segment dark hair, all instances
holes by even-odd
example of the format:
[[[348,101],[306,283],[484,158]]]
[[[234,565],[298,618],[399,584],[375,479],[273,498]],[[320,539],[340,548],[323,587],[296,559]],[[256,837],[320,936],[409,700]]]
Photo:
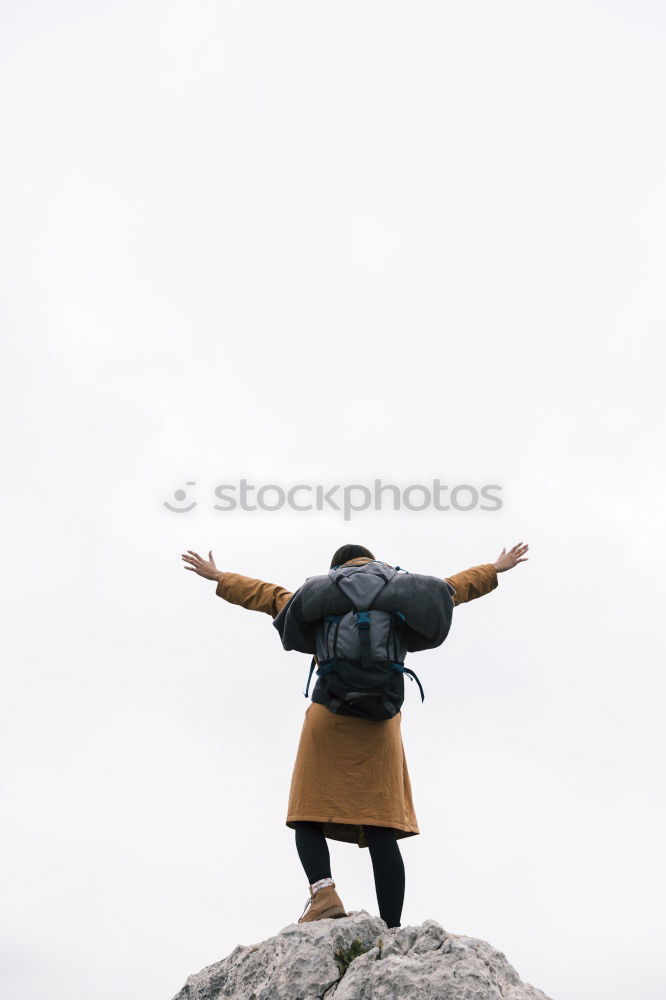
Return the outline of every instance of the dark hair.
[[[339,548],[333,556],[331,563],[331,568],[342,564],[352,559],[360,557],[367,557],[373,560],[376,559],[372,552],[363,546],[351,544],[347,544]]]

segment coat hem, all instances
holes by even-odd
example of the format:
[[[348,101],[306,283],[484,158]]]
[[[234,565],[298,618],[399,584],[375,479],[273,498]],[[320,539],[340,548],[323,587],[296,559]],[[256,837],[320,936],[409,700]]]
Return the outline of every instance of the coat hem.
[[[291,829],[295,829],[294,823],[301,821],[317,822],[322,824],[323,833],[327,839],[356,844],[359,848],[368,847],[364,829],[365,825],[389,827],[396,831],[396,840],[402,839],[420,834],[418,827],[408,826],[375,818],[356,821],[331,821],[312,814],[304,815],[290,813],[284,824]]]

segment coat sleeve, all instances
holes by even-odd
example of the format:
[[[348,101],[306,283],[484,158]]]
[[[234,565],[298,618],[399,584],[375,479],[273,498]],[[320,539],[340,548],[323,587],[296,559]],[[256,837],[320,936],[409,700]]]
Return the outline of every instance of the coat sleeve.
[[[493,564],[480,564],[445,579],[455,590],[453,597],[454,605],[465,603],[484,595],[495,589],[498,585],[497,572]]]
[[[223,572],[216,588],[216,595],[233,604],[239,605],[247,609],[264,612],[275,618],[281,609],[291,597],[292,593],[280,586],[231,572]]]

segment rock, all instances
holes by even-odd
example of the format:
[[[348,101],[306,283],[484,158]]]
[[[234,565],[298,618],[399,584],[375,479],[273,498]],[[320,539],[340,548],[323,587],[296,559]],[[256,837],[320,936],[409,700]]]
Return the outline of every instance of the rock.
[[[388,929],[384,921],[362,910],[350,913],[346,918],[289,924],[273,937],[252,946],[238,945],[227,957],[190,976],[174,1000],[346,1000],[549,1000],[543,992],[523,982],[504,956],[483,940],[450,934],[435,920],[427,920],[420,926]]]

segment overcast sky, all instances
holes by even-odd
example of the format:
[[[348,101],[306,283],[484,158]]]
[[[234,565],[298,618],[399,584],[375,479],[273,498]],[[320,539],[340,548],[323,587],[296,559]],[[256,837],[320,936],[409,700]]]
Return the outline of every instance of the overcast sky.
[[[666,258],[665,11],[658,2],[252,2],[4,2],[0,37],[3,488],[2,868],[1,992],[15,1000],[169,1000],[189,974],[298,920],[309,894],[285,811],[304,710],[308,657],[283,651],[269,617],[223,603],[211,583],[183,570],[180,552],[212,550],[220,567],[296,588],[307,576],[325,571],[338,545],[358,541],[395,566],[443,576],[496,558],[503,546],[528,540],[531,559],[503,576],[493,594],[458,609],[445,646],[411,658],[427,697],[407,682],[402,731],[421,835],[400,842],[408,879],[402,925],[436,919],[449,931],[484,938],[505,953],[522,977],[558,1000],[658,1000],[663,991],[664,803],[662,798],[664,507],[663,341]],[[501,508],[334,511],[216,510],[215,487],[244,479],[262,484],[444,484],[500,487]],[[377,912],[369,854],[331,841],[333,875],[346,908]],[[173,514],[164,502],[196,507]]]

